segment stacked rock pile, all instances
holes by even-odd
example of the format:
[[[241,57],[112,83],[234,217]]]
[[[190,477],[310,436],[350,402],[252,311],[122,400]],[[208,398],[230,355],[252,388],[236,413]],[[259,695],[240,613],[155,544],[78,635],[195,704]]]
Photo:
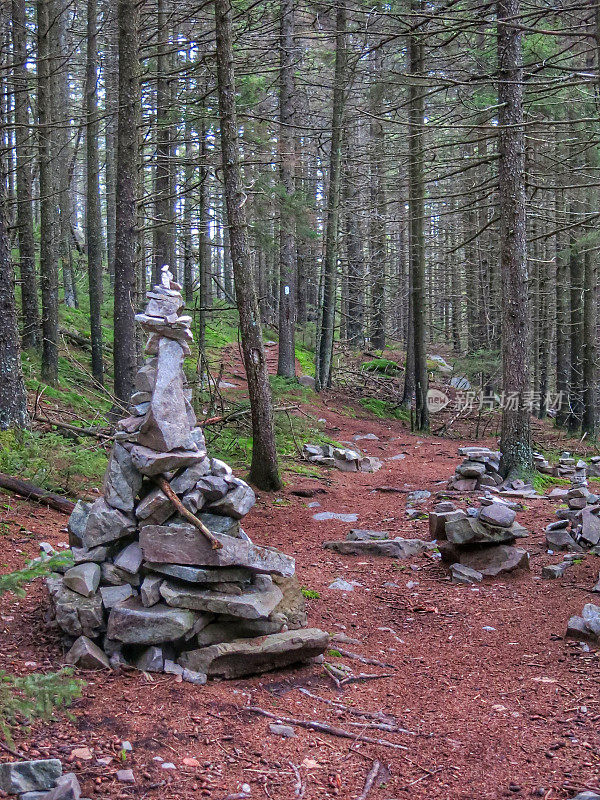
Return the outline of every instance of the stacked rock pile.
[[[273,548],[254,545],[240,527],[240,520],[255,503],[254,491],[223,462],[208,457],[202,430],[198,425],[184,386],[183,360],[191,342],[190,318],[179,314],[184,304],[178,286],[165,266],[160,285],[149,291],[147,309],[135,318],[149,334],[146,350],[150,357],[137,373],[130,416],[120,421],[105,477],[103,496],[90,505],[79,501],[69,521],[69,535],[75,564],[62,575],[54,574],[48,579],[52,615],[71,646],[66,661],[89,668],[128,665],[144,670],[176,673],[193,682],[203,683],[208,675],[235,677],[309,659],[325,651],[329,635],[319,630],[298,630],[306,625],[303,596],[295,574],[294,560]]]
[[[481,498],[482,508],[471,508],[466,512],[455,508],[452,503],[446,501],[436,504],[429,516],[430,533],[437,542],[444,562],[449,564],[453,582],[471,583],[481,581],[483,577],[492,577],[519,569],[529,569],[529,553],[514,546],[516,539],[526,537],[529,533],[517,521],[513,504]]]
[[[558,477],[580,480],[585,479],[587,464],[582,460],[577,460],[568,452],[564,452],[560,455],[558,464],[554,467],[554,475]]]
[[[581,616],[575,615],[570,618],[567,625],[567,636],[581,641],[595,643],[600,642],[600,606],[588,602],[583,608]]]
[[[456,469],[455,475],[450,480],[448,488],[457,491],[474,491],[486,487],[496,487],[501,485],[503,480],[499,473],[501,453],[484,447],[461,447],[458,451],[459,456],[464,456],[464,460]]]
[[[3,796],[18,796],[19,800],[81,800],[86,800],[81,795],[81,789],[78,779],[73,773],[63,774],[61,761],[57,759],[42,759],[38,760],[13,762],[0,764],[0,790]]]
[[[563,494],[569,508],[559,508],[555,513],[557,519],[546,527],[546,542],[549,549],[555,551],[565,551],[573,553],[580,553],[590,549],[600,554],[600,496],[589,492],[585,475],[578,474],[573,476],[571,480],[571,487]]]
[[[337,447],[330,445],[318,445],[304,444],[303,449],[303,455],[306,460],[325,466],[334,467],[344,472],[361,472],[372,473],[382,468],[382,462],[374,457],[365,456],[358,451],[353,449]]]

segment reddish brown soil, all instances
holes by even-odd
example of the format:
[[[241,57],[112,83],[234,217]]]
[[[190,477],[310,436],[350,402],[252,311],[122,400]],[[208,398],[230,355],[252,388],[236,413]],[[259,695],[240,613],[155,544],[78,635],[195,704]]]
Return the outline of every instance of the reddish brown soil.
[[[68,765],[74,748],[89,747],[93,758],[71,762],[89,796],[177,799],[204,797],[220,800],[249,783],[253,798],[294,798],[295,779],[291,764],[298,768],[307,800],[331,797],[358,798],[374,759],[382,761],[391,771],[387,783],[368,793],[373,800],[396,798],[470,800],[516,797],[568,798],[581,789],[600,787],[600,669],[597,655],[563,638],[567,618],[595,597],[588,590],[596,581],[599,562],[590,556],[557,581],[541,581],[540,566],[561,559],[545,554],[543,528],[553,517],[555,502],[546,500],[529,501],[517,519],[533,532],[526,545],[531,554],[531,572],[474,587],[451,585],[443,566],[426,555],[406,561],[344,557],[322,549],[323,540],[344,537],[351,526],[385,529],[396,535],[428,537],[427,521],[406,521],[406,494],[377,492],[379,485],[440,491],[458,462],[457,441],[412,436],[401,422],[351,419],[334,412],[339,397],[318,399],[311,412],[326,418],[333,438],[351,441],[355,433],[375,433],[380,440],[357,442],[367,454],[385,458],[406,452],[405,460],[386,461],[382,471],[369,475],[324,471],[321,479],[297,478],[274,496],[263,495],[243,525],[254,541],[275,546],[296,557],[300,582],[321,596],[308,602],[309,624],[359,640],[339,646],[393,665],[393,669],[366,666],[348,658],[338,659],[358,673],[392,673],[391,677],[336,688],[321,666],[313,665],[247,679],[196,687],[163,675],[85,673],[85,693],[72,709],[75,719],[35,725],[30,735],[17,731],[15,745],[30,757],[58,756]],[[22,601],[6,595],[0,602],[3,669],[16,673],[59,668],[63,651],[53,631],[44,628],[45,593],[39,581]],[[66,517],[3,495],[0,559],[4,572],[37,553],[37,541],[64,542]],[[244,711],[250,704],[284,716],[325,721],[356,733],[356,742],[298,728],[294,739],[283,739],[269,733],[268,720]],[[301,686],[316,695],[364,710],[388,712],[415,736],[349,726],[359,718],[330,712],[332,708],[299,692]],[[120,785],[115,778],[122,739],[131,741],[134,753],[126,761],[136,775],[136,786]],[[315,522],[313,514],[321,510],[358,513],[357,523]],[[361,583],[351,594],[326,588],[338,576]],[[361,733],[406,746],[406,751],[360,742]],[[310,500],[292,494],[300,488],[319,491]],[[163,771],[155,756],[176,764],[175,772]],[[112,756],[109,766],[97,765],[97,757]],[[196,758],[200,766],[184,766],[183,758]]]

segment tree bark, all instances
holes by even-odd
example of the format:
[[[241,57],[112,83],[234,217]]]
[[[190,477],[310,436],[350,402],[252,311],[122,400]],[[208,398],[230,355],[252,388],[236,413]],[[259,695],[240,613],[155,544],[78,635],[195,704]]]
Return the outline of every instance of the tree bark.
[[[12,0],[12,35],[14,66],[13,75],[16,164],[16,190],[21,302],[22,308],[22,344],[24,349],[37,347],[40,342],[40,321],[35,256],[33,217],[31,161],[32,149],[29,144],[29,138],[32,130],[29,117],[29,74],[26,68],[27,50],[25,0]]]
[[[408,48],[408,71],[411,77],[409,89],[408,127],[409,167],[409,215],[410,219],[409,256],[411,278],[414,375],[415,403],[415,413],[414,424],[416,431],[426,431],[429,427],[429,414],[427,404],[428,378],[426,358],[425,337],[426,304],[425,293],[424,193],[423,170],[423,129],[425,124],[423,91],[418,79],[424,75],[423,31],[410,33]],[[411,0],[412,21],[413,29],[423,10],[423,0]]]
[[[232,19],[231,0],[215,0],[216,48],[223,175],[237,303],[240,320],[241,342],[252,414],[253,446],[249,480],[263,490],[280,489],[281,483],[278,470],[274,431],[272,400],[265,357],[257,295],[248,246],[245,200],[241,178],[238,131],[235,103],[235,76],[233,60]]]
[[[38,141],[39,163],[40,219],[40,273],[42,296],[42,352],[41,379],[52,386],[58,382],[58,266],[56,248],[55,182],[53,172],[52,132],[51,73],[50,23],[49,10],[50,0],[37,0],[37,11],[38,71],[37,77],[38,91]]]
[[[315,382],[317,391],[330,387],[335,327],[337,276],[339,215],[341,178],[341,154],[343,138],[343,122],[348,64],[347,41],[347,12],[344,2],[337,4],[336,17],[336,50],[334,74],[332,120],[332,132],[330,150],[329,175],[329,185],[327,197],[327,214],[323,268],[323,282],[322,305],[319,345],[316,355],[316,367]]]
[[[280,179],[283,195],[280,201],[280,232],[279,309],[279,345],[277,374],[287,378],[296,378],[295,357],[296,286],[296,256],[295,217],[291,205],[295,191],[295,167],[294,58],[294,30],[295,0],[280,0],[280,115],[279,135]]]
[[[0,431],[12,428],[26,428],[29,424],[27,409],[27,398],[23,380],[17,315],[15,305],[14,282],[14,274],[8,237],[5,190],[5,176],[0,173]]]
[[[117,194],[115,256],[114,320],[114,392],[118,402],[126,404],[132,392],[136,366],[135,308],[136,304],[136,247],[137,241],[136,220],[137,157],[138,153],[137,123],[139,106],[138,51],[138,5],[136,0],[118,0],[119,51],[119,114],[117,132]]]
[[[502,323],[502,350],[504,403],[501,437],[501,472],[506,477],[531,469],[532,460],[529,411],[524,394],[529,390],[530,324],[528,302],[528,276],[526,251],[524,164],[523,93],[523,76],[521,46],[521,34],[517,24],[520,14],[520,0],[499,0],[497,10],[499,129],[499,164],[500,262],[503,304]]]
[[[92,356],[92,373],[98,384],[103,385],[102,333],[101,310],[103,289],[102,284],[102,260],[103,242],[100,197],[98,148],[99,122],[97,96],[98,43],[97,0],[87,0],[87,42],[86,83],[85,87],[87,124],[86,128],[87,200],[86,227],[91,340]]]

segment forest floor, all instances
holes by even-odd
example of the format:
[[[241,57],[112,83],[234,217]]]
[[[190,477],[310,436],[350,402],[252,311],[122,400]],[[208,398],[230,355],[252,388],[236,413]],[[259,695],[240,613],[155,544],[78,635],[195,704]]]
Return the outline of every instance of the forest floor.
[[[600,664],[597,655],[564,638],[567,619],[596,597],[589,592],[597,578],[599,562],[589,556],[559,580],[541,581],[541,566],[561,560],[546,553],[543,527],[553,519],[558,500],[529,500],[516,518],[532,533],[523,544],[531,553],[531,571],[472,587],[450,583],[445,567],[429,554],[405,560],[348,558],[321,548],[324,541],[343,538],[351,527],[382,529],[404,537],[429,538],[427,520],[407,521],[405,492],[379,492],[378,486],[429,490],[433,495],[421,508],[428,510],[460,461],[456,448],[471,442],[412,435],[403,421],[349,417],[347,398],[331,394],[312,399],[307,411],[326,420],[325,432],[339,442],[353,442],[354,435],[375,434],[379,439],[356,441],[362,451],[385,461],[374,475],[322,470],[317,477],[290,475],[284,489],[273,495],[261,494],[243,526],[255,543],[272,545],[295,557],[300,583],[319,597],[307,600],[309,624],[356,640],[338,646],[391,666],[367,666],[346,657],[328,657],[361,672],[388,676],[337,688],[321,665],[314,664],[237,681],[212,681],[201,687],[179,682],[172,676],[137,673],[79,673],[87,683],[82,698],[73,704],[71,721],[59,713],[56,722],[35,723],[30,733],[16,731],[15,746],[28,757],[58,757],[79,775],[86,796],[169,800],[207,797],[222,800],[249,783],[252,798],[359,798],[375,759],[384,765],[385,781],[368,792],[369,800],[413,799],[486,800],[508,797],[567,798],[584,789],[600,789]],[[63,652],[54,632],[43,624],[47,601],[43,584],[37,580],[23,600],[7,594],[0,602],[2,669],[18,674],[59,668]],[[24,557],[37,555],[39,541],[66,542],[65,516],[5,495],[0,515],[0,565],[3,572],[21,567]],[[325,722],[353,732],[353,740],[295,727],[295,737],[284,739],[269,732],[269,720],[244,710],[250,704],[284,717]],[[327,703],[340,703],[354,709],[391,714],[410,735],[350,725],[362,719]],[[317,521],[313,515],[320,511],[357,514],[357,522]],[[223,377],[241,385],[239,363],[233,354]],[[126,766],[134,770],[136,785],[118,784],[115,773]],[[351,593],[327,588],[338,577],[359,583]],[[407,749],[362,742],[364,734]],[[124,764],[120,754],[123,739],[134,747]],[[175,765],[165,771],[156,757]],[[465,508],[471,498],[465,494],[458,504]],[[313,496],[297,497],[299,489]]]

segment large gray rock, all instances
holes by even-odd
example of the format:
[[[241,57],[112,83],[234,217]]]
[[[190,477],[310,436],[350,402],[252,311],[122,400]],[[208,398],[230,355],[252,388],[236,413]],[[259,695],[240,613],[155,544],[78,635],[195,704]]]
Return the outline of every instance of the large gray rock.
[[[164,656],[162,648],[154,645],[145,649],[142,654],[138,657],[134,663],[137,670],[148,672],[162,672],[164,667]]]
[[[516,535],[520,533],[519,529],[515,530],[515,524],[508,528],[489,525],[485,525],[477,519],[470,517],[463,519],[447,522],[445,528],[447,541],[459,545],[493,543],[505,543],[514,541]]]
[[[173,608],[161,603],[148,607],[144,607],[139,598],[132,598],[114,607],[109,614],[107,637],[128,644],[159,644],[180,639],[190,632],[201,619],[200,615],[188,610]],[[206,624],[213,618],[209,614]]]
[[[451,565],[450,569],[451,575],[451,579],[453,583],[468,584],[472,584],[481,582],[483,578],[482,573],[458,562]]]
[[[215,513],[224,515],[236,519],[240,519],[248,513],[254,505],[256,501],[255,493],[249,485],[239,479],[235,479],[236,483],[227,493],[223,498],[211,503],[210,507],[210,511]]]
[[[73,637],[84,635],[92,639],[97,637],[99,633],[103,631],[105,627],[101,597],[97,594],[87,598],[63,586],[62,577],[54,574],[48,577],[47,582],[51,605],[58,625],[64,632]]]
[[[224,567],[235,566],[243,566],[255,572],[271,572],[285,576],[293,576],[295,569],[295,560],[274,549],[255,545],[242,539],[221,535],[217,537],[224,546],[220,549],[213,550],[210,542],[192,525],[172,525],[170,526],[144,526],[140,532],[140,544],[146,560],[152,562],[166,562],[204,566]]]
[[[134,466],[143,474],[150,477],[193,465],[202,462],[205,456],[205,452],[190,450],[175,450],[168,452],[157,452],[147,447],[139,445],[134,445],[131,449],[131,455]]]
[[[130,584],[120,584],[122,585],[108,586],[104,586],[99,589],[103,604],[106,609],[110,609],[119,603],[134,595],[134,591]]]
[[[230,642],[242,638],[253,638],[280,632],[284,623],[278,620],[265,619],[261,620],[248,620],[223,617],[211,623],[198,633],[196,639],[198,646],[202,647],[225,642]]]
[[[145,364],[139,369],[134,380],[134,386],[137,391],[151,394],[154,388],[156,377],[156,369],[157,359],[153,358],[147,360]]]
[[[345,555],[376,556],[385,556],[395,558],[405,558],[414,556],[435,548],[434,543],[416,539],[406,539],[398,537],[387,540],[353,541],[348,540],[324,542],[323,547]]]
[[[141,548],[137,542],[132,542],[120,551],[113,560],[114,565],[118,568],[125,571],[129,574],[134,575],[138,572],[141,566],[143,558]]]
[[[221,534],[232,537],[238,537],[240,533],[240,528],[239,521],[230,517],[209,513],[202,513],[197,516],[209,530],[216,535]]]
[[[108,659],[100,648],[86,636],[80,636],[75,642],[65,657],[65,663],[84,669],[106,669],[110,667]]]
[[[89,549],[105,543],[115,541],[125,536],[133,534],[136,528],[135,520],[130,516],[117,509],[111,507],[102,497],[92,503],[83,535],[83,543]]]
[[[145,607],[150,607],[155,605],[161,600],[160,587],[162,583],[162,578],[159,576],[151,575],[147,575],[142,582],[140,590],[140,596],[142,603]]]
[[[156,486],[142,499],[135,509],[136,517],[142,520],[149,520],[144,524],[162,524],[171,516],[175,513],[175,508],[163,492]]]
[[[361,541],[384,540],[389,539],[389,531],[379,531],[364,529],[351,529],[346,537],[347,541]]]
[[[571,564],[568,562],[563,562],[559,564],[546,565],[542,567],[541,574],[542,578],[547,579],[557,579],[562,578],[566,570]]]
[[[446,539],[446,523],[460,520],[468,518],[464,511],[453,508],[447,511],[441,510],[435,510],[429,513],[429,528],[432,538],[437,539]]]
[[[583,552],[583,548],[578,544],[575,541],[566,529],[546,529],[546,544],[548,548],[554,551]]]
[[[600,637],[600,606],[590,603],[588,603],[583,606],[582,616],[585,622],[586,626],[596,637]]]
[[[574,615],[568,619],[566,634],[568,638],[572,638],[581,641],[589,641],[596,642],[598,638],[588,627],[585,620],[580,616]]]
[[[486,470],[485,464],[480,462],[470,461],[466,461],[457,467],[457,473],[467,478],[476,478],[479,476],[484,474]]]
[[[100,582],[101,574],[101,569],[99,565],[95,563],[87,562],[72,567],[65,572],[64,579],[64,586],[69,589],[87,598],[95,594]]]
[[[119,586],[125,583],[127,583],[134,587],[138,587],[141,582],[141,578],[139,574],[133,574],[121,569],[109,562],[106,562],[101,565],[102,576],[101,583],[113,586]]]
[[[184,355],[182,347],[172,339],[164,338],[159,341],[156,378],[149,409],[138,436],[138,442],[143,446],[157,451],[168,452],[175,450],[192,450],[196,447],[191,436],[191,430],[186,411],[183,381],[183,365]]]
[[[507,573],[519,569],[529,569],[529,553],[521,549],[505,545],[500,545],[491,547],[484,547],[473,550],[463,551],[460,556],[460,563],[477,571],[488,577],[494,577],[502,573]]]
[[[62,765],[59,759],[46,759],[42,760],[11,762],[0,764],[0,790],[12,795],[27,792],[49,790],[53,788],[62,774]]]
[[[162,575],[166,575],[176,579],[190,583],[220,583],[234,582],[249,583],[254,573],[247,569],[234,567],[228,568],[200,568],[177,564],[171,564],[147,562],[145,568]]]
[[[481,509],[479,515],[479,519],[482,523],[505,528],[509,528],[515,520],[516,516],[516,512],[503,503],[494,503]]]
[[[104,479],[104,498],[110,506],[126,512],[133,511],[135,499],[141,488],[143,478],[141,474],[134,466],[129,452],[116,441],[112,449]]]
[[[589,546],[596,546],[600,541],[600,519],[598,515],[593,513],[588,509],[584,509],[582,512],[581,521],[582,526],[581,537]]]
[[[72,547],[71,550],[73,557],[73,561],[75,565],[88,562],[92,562],[100,564],[106,560],[108,556],[108,548],[105,546],[100,546],[90,549],[84,548]]]
[[[74,773],[68,773],[59,778],[55,787],[49,793],[44,796],[44,800],[80,800],[81,796],[81,788],[78,779]],[[20,800],[27,800],[27,798],[20,797]]]
[[[69,518],[68,524],[69,540],[70,547],[82,547],[83,543],[83,538],[85,531],[89,514],[93,504],[78,500]]]
[[[327,649],[329,642],[329,634],[317,629],[306,629],[299,631],[290,631],[271,635],[258,639],[242,639],[227,643],[218,644],[183,653],[177,662],[184,667],[204,674],[231,679],[281,668],[300,661],[305,661],[321,654]]]
[[[161,595],[169,606],[205,611],[247,619],[262,619],[267,618],[283,598],[282,592],[274,585],[264,592],[248,591],[238,595],[234,595],[165,581],[160,588]]]
[[[173,490],[177,495],[182,495],[194,488],[199,480],[209,474],[211,469],[209,457],[204,457],[200,462],[186,469],[179,475],[174,478],[170,483]]]
[[[230,489],[230,485],[226,479],[218,476],[208,475],[199,479],[195,485],[196,490],[199,490],[207,504],[215,502],[223,498]]]

